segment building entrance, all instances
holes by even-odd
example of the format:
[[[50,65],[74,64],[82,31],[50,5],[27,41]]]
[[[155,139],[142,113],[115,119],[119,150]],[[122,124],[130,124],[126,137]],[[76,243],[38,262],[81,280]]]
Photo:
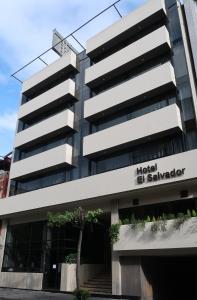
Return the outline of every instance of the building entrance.
[[[47,228],[45,249],[44,254],[43,290],[60,290],[61,272],[61,267],[65,260],[66,256],[72,253],[76,255],[77,249],[77,245],[78,239],[79,229],[71,224],[67,224],[63,227],[57,228]],[[102,217],[98,224],[88,224],[85,228],[83,238],[81,256],[81,264],[98,265],[102,265],[102,272],[111,272],[111,246],[109,237],[110,215],[111,214],[107,214],[102,216]]]
[[[152,258],[150,257],[142,259],[142,263],[144,272],[149,282],[152,286],[153,290],[153,300],[180,300],[193,299],[195,298],[196,290],[197,266],[197,256],[183,256],[177,257],[156,257]]]

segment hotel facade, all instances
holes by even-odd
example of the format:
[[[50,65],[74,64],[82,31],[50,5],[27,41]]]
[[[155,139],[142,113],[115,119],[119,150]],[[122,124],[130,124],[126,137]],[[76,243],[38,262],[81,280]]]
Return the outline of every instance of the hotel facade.
[[[110,294],[116,296],[129,296],[140,300],[186,299],[194,293],[197,268],[197,220],[195,216],[197,205],[197,61],[197,3],[192,0],[187,0],[182,4],[175,0],[148,0],[145,4],[97,34],[87,41],[86,49],[78,54],[73,47],[57,60],[23,82],[10,176],[8,196],[0,201],[0,216],[2,221],[0,240],[0,261],[1,265],[0,286],[26,289],[72,291],[75,286],[74,271],[76,265],[65,265],[65,257],[76,250],[78,231],[71,224],[59,229],[47,227],[47,212],[60,212],[66,210],[72,210],[80,206],[87,210],[101,208],[104,212],[100,222],[92,228],[86,227],[82,249],[81,284],[93,293]],[[112,246],[109,237],[110,224],[118,224],[121,219],[122,223],[117,241]],[[145,227],[139,230],[128,224],[141,219]],[[187,214],[188,218],[176,230],[177,218]],[[157,231],[160,220],[165,228]]]

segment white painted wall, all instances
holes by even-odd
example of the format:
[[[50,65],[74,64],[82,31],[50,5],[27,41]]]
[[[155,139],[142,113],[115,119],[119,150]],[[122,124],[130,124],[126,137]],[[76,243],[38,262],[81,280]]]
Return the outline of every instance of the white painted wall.
[[[86,177],[81,179],[68,182],[45,188],[18,195],[9,197],[0,202],[0,215],[3,216],[16,213],[28,211],[35,209],[49,209],[50,207],[55,205],[58,210],[58,205],[78,202],[86,200],[91,200],[90,205],[100,198],[103,197],[107,198],[118,197],[121,193],[122,197],[126,194],[138,191],[141,192],[141,197],[146,194],[148,189],[161,186],[168,191],[170,185],[174,184],[174,188],[177,184],[177,190],[180,191],[180,183],[182,184],[192,180],[195,182],[197,178],[197,170],[195,162],[197,155],[197,150],[193,150],[182,153],[154,160],[140,164],[123,168],[92,176]],[[162,173],[176,169],[181,169],[185,168],[185,173],[181,176],[155,181],[138,184],[136,170],[141,167],[143,168],[157,163],[158,171]]]
[[[147,250],[175,249],[179,248],[183,249],[192,248],[197,248],[197,218],[192,218],[187,221],[181,226],[180,230],[175,230],[173,227],[174,221],[172,220],[167,221],[166,232],[160,232],[155,233],[151,232],[151,227],[152,223],[147,223],[144,231],[132,230],[129,225],[122,225],[120,229],[120,238],[118,242],[114,244],[114,251],[139,250]]]

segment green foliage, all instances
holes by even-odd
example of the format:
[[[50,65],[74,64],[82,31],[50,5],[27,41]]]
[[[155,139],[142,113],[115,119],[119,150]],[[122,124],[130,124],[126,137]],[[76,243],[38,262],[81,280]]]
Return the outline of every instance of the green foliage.
[[[48,218],[48,225],[52,227],[60,227],[68,223],[79,224],[80,222],[80,209],[78,208],[73,211],[66,211],[59,213],[54,213],[48,212],[47,216]],[[85,222],[90,223],[97,223],[98,221],[98,217],[104,212],[100,209],[99,209],[92,211],[88,211],[84,213],[84,216]]]
[[[167,230],[166,227],[168,218],[166,214],[163,213],[161,219],[159,221],[160,225],[159,223],[160,227],[160,231],[165,232]]]
[[[179,213],[178,212],[177,217],[174,221],[174,222],[173,226],[175,230],[180,230],[181,226],[189,219],[188,215],[183,213]]]
[[[186,213],[179,213],[176,215],[172,213],[167,214],[163,213],[161,217],[156,218],[155,216],[150,217],[150,215],[143,219],[136,219],[135,214],[133,214],[132,213],[130,221],[128,218],[123,220],[122,223],[123,225],[128,224],[129,224],[132,230],[144,230],[146,223],[152,222],[150,229],[153,233],[155,233],[159,231],[164,232],[168,229],[166,227],[168,219],[169,220],[174,220],[173,226],[176,230],[180,229],[181,225],[183,225],[186,221],[192,217],[197,217],[197,212],[193,209],[192,211],[188,209]]]
[[[122,225],[126,225],[130,224],[130,222],[129,218],[124,219],[122,221]]]
[[[171,220],[175,219],[175,214],[171,213],[170,212],[167,216],[168,221],[169,220]]]
[[[151,226],[151,232],[156,233],[159,229],[159,222],[156,221],[152,223]]]
[[[146,224],[145,220],[137,220],[137,229],[140,231],[144,231],[145,226]]]
[[[136,230],[137,229],[138,221],[136,219],[134,214],[132,214],[131,217],[131,225],[130,225],[132,230]]]
[[[109,234],[111,241],[112,244],[116,243],[119,239],[119,235],[120,227],[122,224],[120,221],[119,223],[113,224],[111,226],[109,230]]]
[[[71,253],[65,257],[65,263],[70,264],[75,264],[77,261],[77,254],[75,253]]]
[[[87,289],[83,288],[79,288],[81,289],[75,289],[73,293],[73,296],[74,294],[76,300],[85,300],[89,298],[90,297],[90,293]]]
[[[54,213],[48,212],[47,216],[48,218],[48,225],[51,227],[60,227],[68,223],[73,223],[78,221],[78,209],[77,209],[72,212],[71,211],[67,211],[60,213]]]
[[[155,220],[151,226],[151,230],[154,234],[155,233],[159,231],[164,232],[167,230],[166,227],[167,222],[167,218],[165,214],[164,214],[156,220],[154,217],[154,221]]]
[[[147,216],[146,222],[151,222],[151,220],[150,216]]]
[[[187,213],[188,218],[191,218],[192,216],[191,212],[188,208]]]
[[[98,223],[98,217],[104,212],[100,209],[96,209],[98,210],[91,211],[87,211],[85,214],[85,221],[89,223]]]
[[[145,227],[146,222],[145,221],[145,220],[136,219],[134,214],[132,214],[131,218],[130,223],[126,223],[131,225],[130,226],[132,230],[136,230],[143,231]]]

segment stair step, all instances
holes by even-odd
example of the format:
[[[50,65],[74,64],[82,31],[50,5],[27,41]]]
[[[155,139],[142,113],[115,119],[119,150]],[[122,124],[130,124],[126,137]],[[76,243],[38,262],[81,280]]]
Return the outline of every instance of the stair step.
[[[111,277],[111,276],[110,272],[109,274],[100,274],[98,275],[106,278],[107,277]]]
[[[108,288],[112,288],[112,285],[103,285],[93,284],[87,283],[83,285],[87,287],[98,288],[96,287],[101,288],[105,288],[103,289]]]
[[[102,276],[98,275],[100,276],[96,276],[91,279],[105,280],[111,280],[112,277],[111,276],[107,277]]]
[[[106,288],[110,288],[113,286],[110,284],[104,284],[106,285],[102,284],[96,284],[87,282],[82,285],[87,286],[88,286],[92,287],[90,286],[95,287],[101,287]]]
[[[88,287],[89,292],[100,293],[104,293],[102,294],[108,293],[112,293],[112,290],[111,289],[97,288],[89,288]],[[84,286],[83,288],[88,288],[86,287]]]
[[[89,293],[102,294],[112,294],[112,277],[111,273],[100,273],[102,274],[97,274],[95,277],[91,278],[84,283],[83,286],[85,288],[89,290],[91,292]]]
[[[89,279],[88,282],[93,282],[106,283],[111,283],[112,282],[111,278],[110,280],[101,279],[97,278],[92,278],[94,279]]]

